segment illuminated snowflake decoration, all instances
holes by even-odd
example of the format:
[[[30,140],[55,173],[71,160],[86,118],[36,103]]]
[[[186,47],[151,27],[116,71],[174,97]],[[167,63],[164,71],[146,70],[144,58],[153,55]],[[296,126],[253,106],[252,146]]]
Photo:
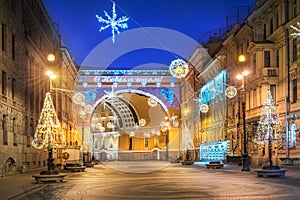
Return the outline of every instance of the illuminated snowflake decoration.
[[[176,78],[183,78],[187,75],[188,71],[188,66],[186,62],[184,60],[180,59],[175,59],[177,60],[172,61],[169,67],[169,70],[172,76]]]
[[[75,94],[74,95],[72,99],[75,104],[81,104],[85,102],[85,97],[83,93],[79,92]]]
[[[154,107],[158,105],[156,104],[158,104],[156,100],[152,98],[148,98],[148,104],[150,107]]]
[[[295,32],[289,35],[295,38],[300,36],[300,22],[297,22],[297,27],[292,25],[290,27],[296,31],[297,32]]]
[[[225,93],[228,98],[234,98],[235,97],[237,93],[237,89],[235,87],[231,86],[230,86],[226,88]]]
[[[145,119],[144,119],[140,119],[139,121],[139,125],[143,127],[144,125],[145,127],[146,121]]]
[[[115,4],[113,1],[112,13],[112,17],[108,15],[106,11],[104,11],[104,13],[107,18],[108,19],[104,19],[100,16],[96,15],[96,19],[97,18],[99,22],[107,24],[99,29],[99,33],[100,32],[110,27],[111,27],[112,31],[112,39],[113,43],[115,43],[115,39],[116,33],[119,34],[120,34],[119,28],[125,29],[129,27],[128,26],[126,22],[130,19],[125,16],[120,17],[122,18],[117,19],[116,20],[117,16],[115,8]]]
[[[209,109],[208,105],[206,104],[201,104],[200,107],[200,112],[205,113],[207,113]]]

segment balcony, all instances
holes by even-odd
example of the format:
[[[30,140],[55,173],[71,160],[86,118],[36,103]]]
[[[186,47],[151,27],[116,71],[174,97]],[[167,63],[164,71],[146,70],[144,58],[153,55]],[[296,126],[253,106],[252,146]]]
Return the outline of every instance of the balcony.
[[[264,68],[262,69],[262,73],[263,77],[278,77],[278,69],[277,67],[275,68]]]

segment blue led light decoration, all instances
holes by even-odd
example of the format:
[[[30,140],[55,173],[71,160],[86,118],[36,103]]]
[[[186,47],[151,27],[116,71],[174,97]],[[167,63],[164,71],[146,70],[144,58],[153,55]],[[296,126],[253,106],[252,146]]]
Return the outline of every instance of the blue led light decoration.
[[[204,85],[200,90],[199,99],[200,97],[199,105],[200,109],[200,113],[201,112],[205,113],[208,112],[208,105],[212,105],[216,104],[220,101],[224,100],[224,94],[228,94],[225,92],[226,84],[226,70],[223,70],[218,74],[211,80]],[[235,95],[237,91],[231,88],[233,90],[230,90],[231,96]]]
[[[115,40],[116,34],[120,34],[119,28],[124,29],[128,28],[128,26],[126,22],[130,19],[125,16],[120,17],[122,18],[117,19],[117,16],[115,6],[115,2],[113,2],[112,13],[112,17],[108,15],[106,11],[104,11],[104,13],[107,18],[108,19],[104,19],[100,16],[96,15],[96,19],[97,18],[99,22],[107,24],[103,26],[99,29],[99,33],[100,32],[110,27],[111,27],[112,33],[112,40],[114,44],[115,42]]]
[[[160,90],[160,94],[162,95],[165,100],[168,100],[168,102],[171,106],[174,102],[174,91],[167,88],[164,88]]]

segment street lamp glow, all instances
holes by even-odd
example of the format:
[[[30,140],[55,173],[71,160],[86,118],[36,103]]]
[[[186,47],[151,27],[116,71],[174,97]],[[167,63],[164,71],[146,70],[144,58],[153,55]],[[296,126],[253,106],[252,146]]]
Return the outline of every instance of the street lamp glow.
[[[249,75],[250,73],[250,72],[246,70],[242,72],[242,74],[244,77]]]
[[[55,57],[54,54],[49,54],[48,53],[47,60],[51,62],[55,61]]]
[[[246,70],[244,71],[240,74],[239,74],[235,77],[239,80],[243,80],[242,79],[250,74],[250,72]]]
[[[246,60],[246,56],[244,55],[239,55],[238,57],[238,61],[241,62],[245,62]]]
[[[55,79],[56,77],[56,75],[51,71],[47,71],[46,74],[51,80]]]
[[[239,74],[235,77],[239,80],[242,80],[243,79],[243,75],[241,74]]]

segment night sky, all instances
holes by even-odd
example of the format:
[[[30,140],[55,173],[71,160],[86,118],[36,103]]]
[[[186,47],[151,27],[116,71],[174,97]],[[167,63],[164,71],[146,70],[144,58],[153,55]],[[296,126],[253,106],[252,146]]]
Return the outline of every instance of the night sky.
[[[101,55],[97,56],[98,61],[107,59],[107,51],[113,52],[140,41],[133,39],[141,35],[136,35],[128,39],[125,33],[137,29],[141,30],[152,37],[160,45],[158,48],[145,45],[141,42],[140,47],[136,49],[127,48],[123,54],[115,56],[113,61],[101,62],[94,64],[98,66],[107,65],[127,69],[149,64],[167,66],[176,58],[180,58],[187,59],[186,56],[191,54],[195,46],[190,47],[191,50],[186,50],[186,55],[179,55],[173,52],[165,44],[165,37],[160,37],[161,33],[157,36],[148,31],[148,27],[154,27],[171,30],[185,35],[191,38],[197,43],[201,41],[206,40],[209,34],[219,33],[220,28],[226,28],[226,15],[230,23],[236,20],[237,6],[240,6],[240,17],[247,10],[245,6],[252,6],[255,0],[115,0],[117,19],[123,16],[128,17],[128,29],[120,29],[121,33],[115,37],[115,43],[112,43],[111,36],[111,27],[99,33],[99,29],[106,24],[98,22],[95,15],[99,15],[105,19],[104,10],[112,17],[112,0],[44,0],[44,3],[53,22],[58,25],[59,32],[62,36],[63,41],[78,65],[86,64],[84,61],[88,55],[97,45],[103,44],[107,38],[106,44],[111,45],[111,49],[104,45],[107,49],[101,51]],[[177,43],[178,39],[174,39],[173,43],[177,46],[175,51],[180,50],[182,45],[186,45],[186,41]],[[122,40],[126,40],[125,44]],[[172,35],[167,37],[174,37]]]

